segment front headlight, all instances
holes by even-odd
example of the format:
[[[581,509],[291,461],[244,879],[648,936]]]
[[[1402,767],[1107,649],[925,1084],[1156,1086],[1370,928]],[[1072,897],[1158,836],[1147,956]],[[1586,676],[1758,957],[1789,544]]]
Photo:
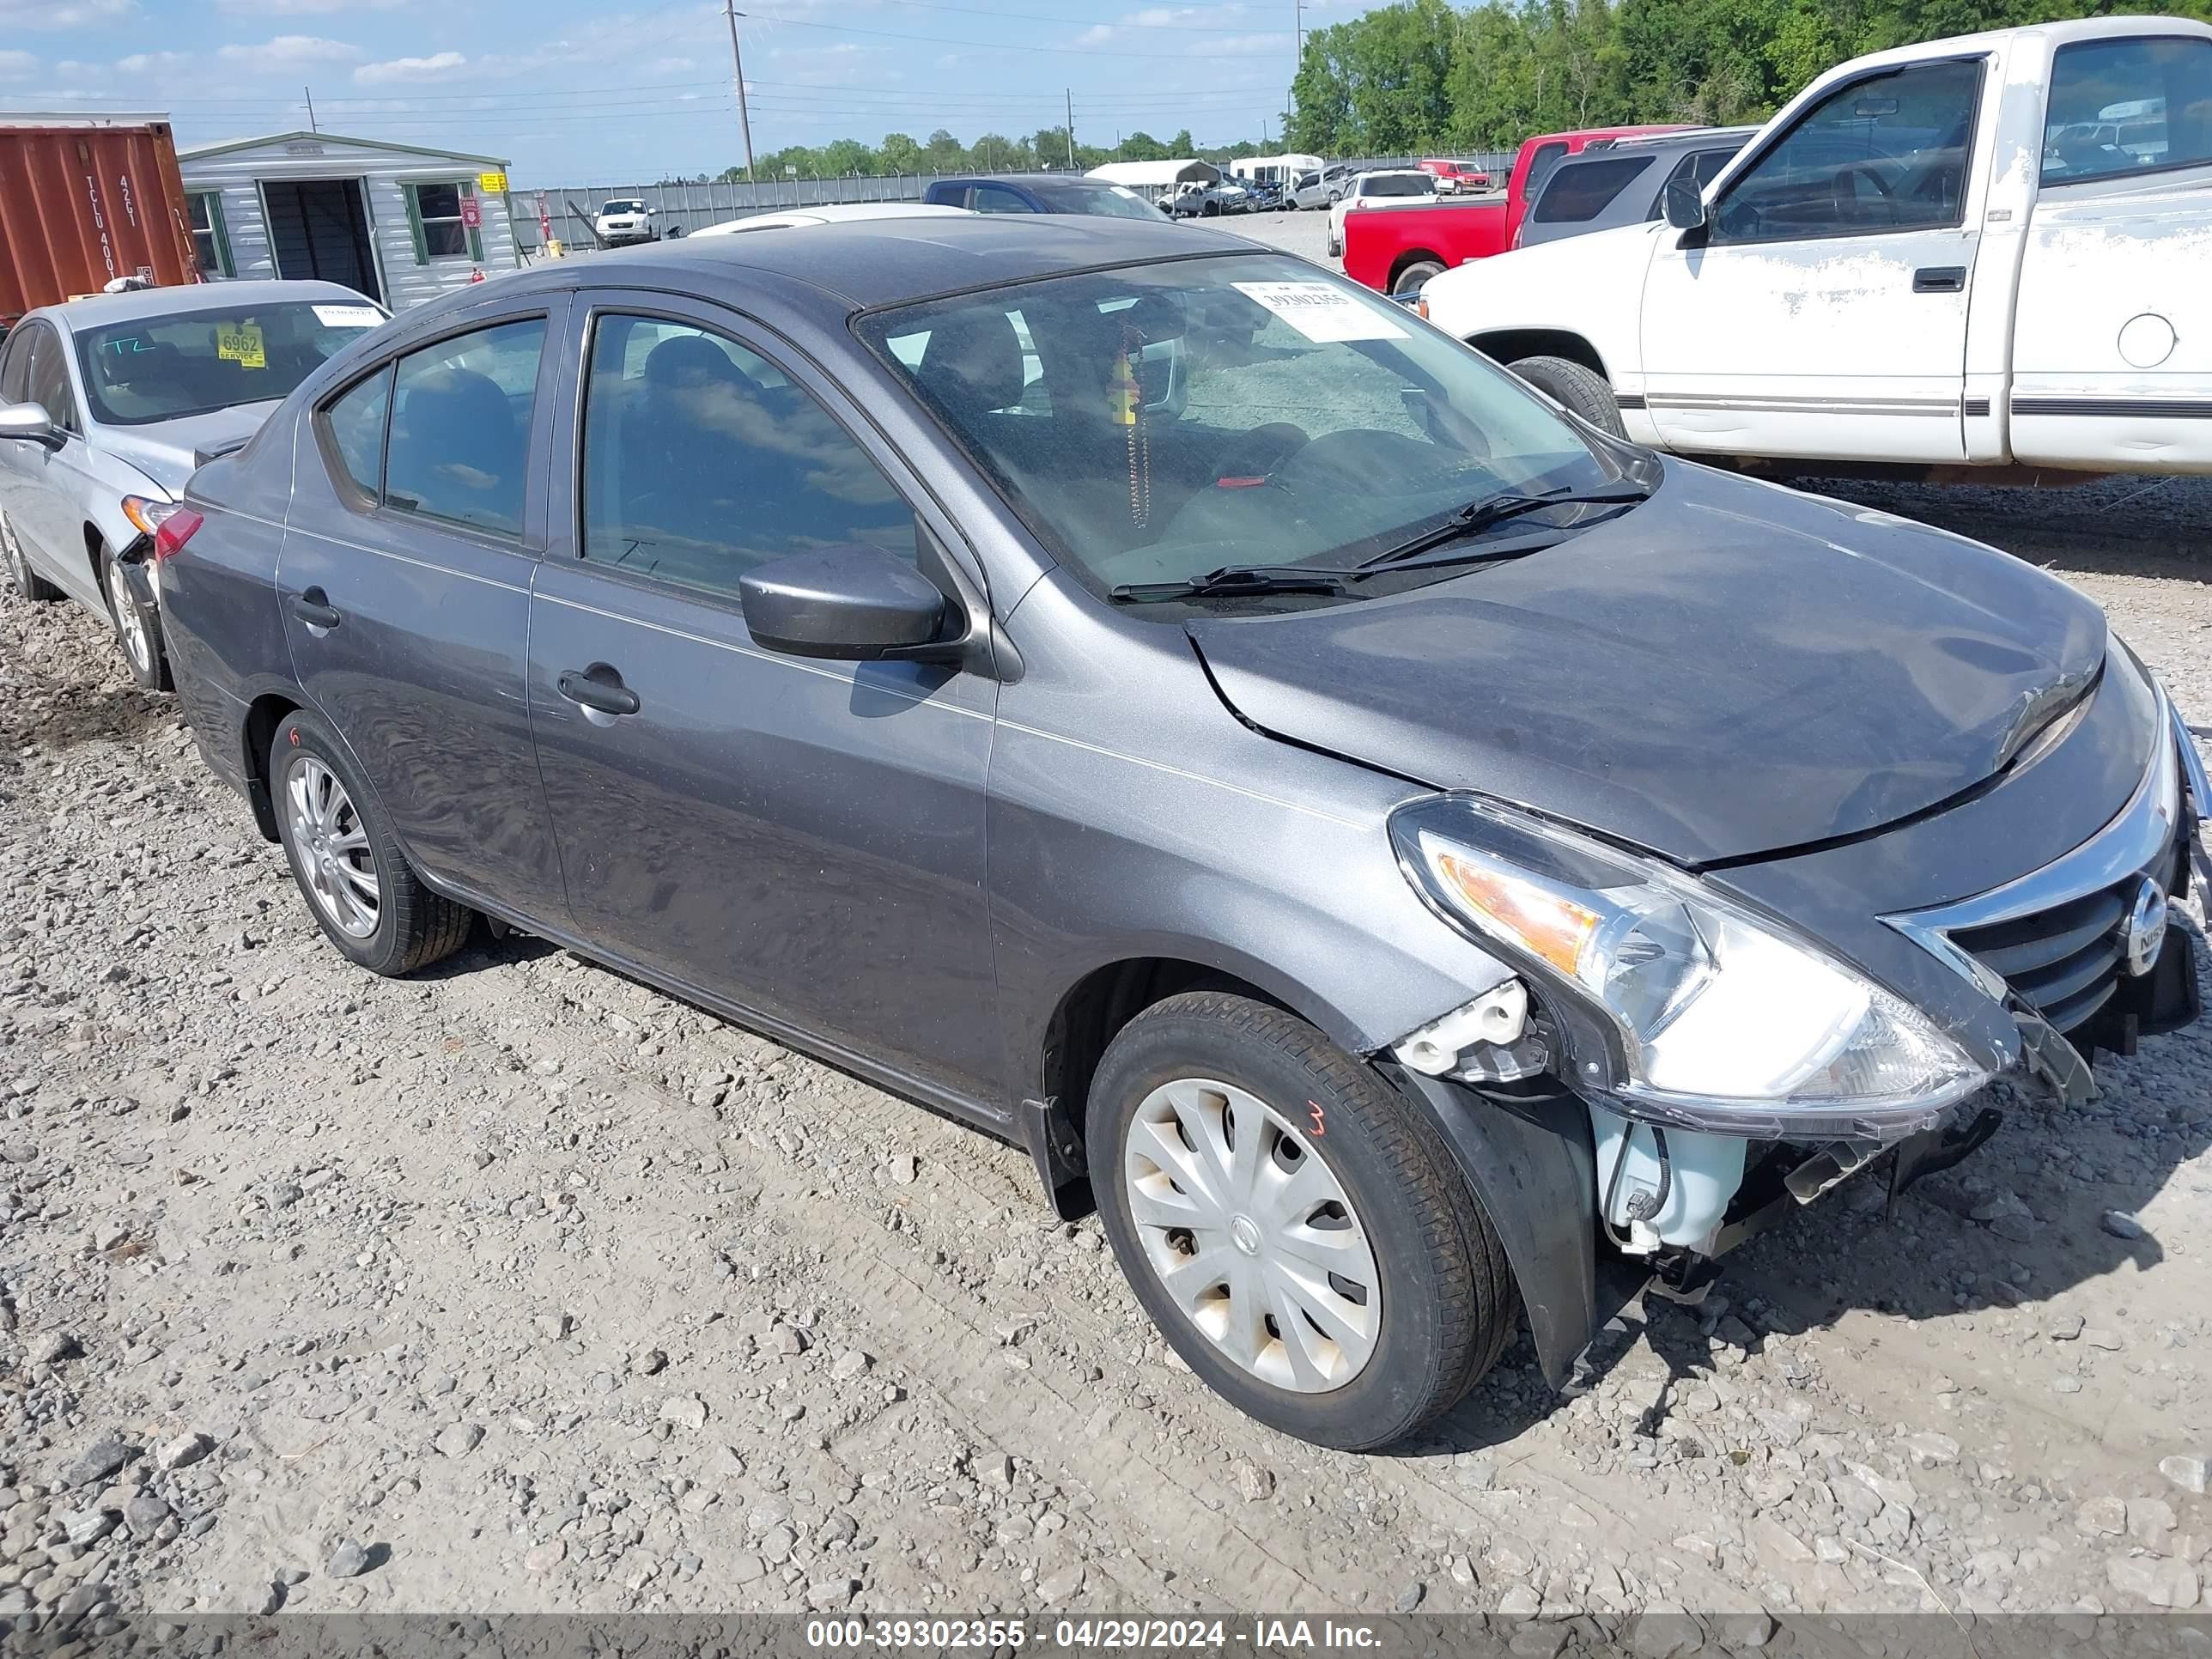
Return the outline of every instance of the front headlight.
[[[179,510],[179,503],[135,495],[127,495],[121,498],[121,508],[126,517],[136,528],[149,536],[156,535],[161,524]]]
[[[1888,1139],[1933,1123],[1945,1109],[1988,1080],[1986,1073],[1917,1009],[1774,921],[1673,869],[1471,797],[1437,797],[1406,806],[1392,817],[1393,841],[1409,879],[1443,917],[1516,963],[1559,1016],[1574,1085],[1610,1097],[1626,1115],[1718,1133],[1779,1138],[1869,1137]]]

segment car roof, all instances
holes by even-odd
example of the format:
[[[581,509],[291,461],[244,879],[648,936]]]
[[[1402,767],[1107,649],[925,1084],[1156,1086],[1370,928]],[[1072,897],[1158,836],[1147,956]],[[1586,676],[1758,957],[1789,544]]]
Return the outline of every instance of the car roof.
[[[939,216],[793,226],[775,235],[690,237],[645,248],[596,253],[586,266],[594,284],[724,283],[754,271],[805,283],[860,309],[892,305],[953,291],[1036,279],[1086,269],[1194,254],[1268,252],[1244,239],[1188,225],[1072,215],[984,215],[955,211]]]
[[[786,209],[750,215],[702,228],[692,235],[723,237],[748,231],[848,222],[969,215],[967,210],[949,205],[906,202],[885,202],[868,204],[835,204]]]
[[[50,318],[71,331],[173,316],[288,302],[318,302],[355,305],[373,303],[362,294],[333,283],[312,280],[247,280],[174,285],[112,295],[94,295],[41,308],[30,315]]]

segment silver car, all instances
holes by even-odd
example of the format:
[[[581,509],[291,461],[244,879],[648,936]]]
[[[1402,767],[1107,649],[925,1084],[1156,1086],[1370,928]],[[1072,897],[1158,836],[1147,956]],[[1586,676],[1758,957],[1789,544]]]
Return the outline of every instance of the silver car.
[[[269,281],[161,289],[84,298],[30,313],[0,343],[0,552],[14,586],[30,599],[73,599],[110,618],[135,678],[148,688],[171,688],[155,593],[139,567],[191,473],[204,459],[238,447],[257,429],[276,404],[347,343],[386,321],[388,313],[350,289],[324,282]]]

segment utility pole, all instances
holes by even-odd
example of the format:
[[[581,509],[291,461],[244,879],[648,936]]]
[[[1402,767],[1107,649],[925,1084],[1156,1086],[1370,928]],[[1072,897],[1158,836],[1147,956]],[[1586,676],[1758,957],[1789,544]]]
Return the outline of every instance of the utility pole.
[[[1073,125],[1072,98],[1072,88],[1065,89],[1066,102],[1066,122],[1068,164],[1072,172],[1076,167],[1076,154]]]
[[[303,87],[303,91],[306,94],[307,106],[310,119],[311,131],[319,132],[319,129],[313,104],[311,87]]]
[[[737,22],[739,14],[735,10],[733,0],[725,0],[725,9],[727,20],[732,54],[734,86],[739,111],[747,181],[755,182],[753,149],[750,134],[750,125]]]

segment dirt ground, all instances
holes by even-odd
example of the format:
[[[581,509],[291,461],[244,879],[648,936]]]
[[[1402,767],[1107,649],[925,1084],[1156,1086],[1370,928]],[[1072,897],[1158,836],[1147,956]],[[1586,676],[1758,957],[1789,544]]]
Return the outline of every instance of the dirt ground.
[[[1503,1612],[1534,1620],[1516,1650],[1557,1651],[1570,1620],[1688,1607],[1751,1641],[1795,1611],[2112,1612],[2195,1606],[2208,1547],[2212,1026],[2160,1041],[2107,1069],[2103,1101],[2065,1117],[2016,1104],[1996,1142],[1883,1217],[1875,1188],[1845,1188],[1737,1255],[1705,1309],[1631,1306],[1571,1400],[1544,1388],[1524,1339],[1428,1443],[1383,1457],[1324,1453],[1261,1430],[1203,1390],[1147,1328],[1091,1224],[1055,1224],[1022,1155],[535,940],[485,939],[417,981],[381,981],[353,970],[317,934],[276,849],[200,765],[171,699],[132,690],[101,622],[7,594],[0,617],[0,1625],[95,1627],[107,1610],[1231,1609]],[[2064,493],[1861,491],[1865,500],[1990,538],[2080,582],[2162,673],[2191,719],[2212,722],[2212,599],[2201,579],[2212,490],[2142,479]]]

